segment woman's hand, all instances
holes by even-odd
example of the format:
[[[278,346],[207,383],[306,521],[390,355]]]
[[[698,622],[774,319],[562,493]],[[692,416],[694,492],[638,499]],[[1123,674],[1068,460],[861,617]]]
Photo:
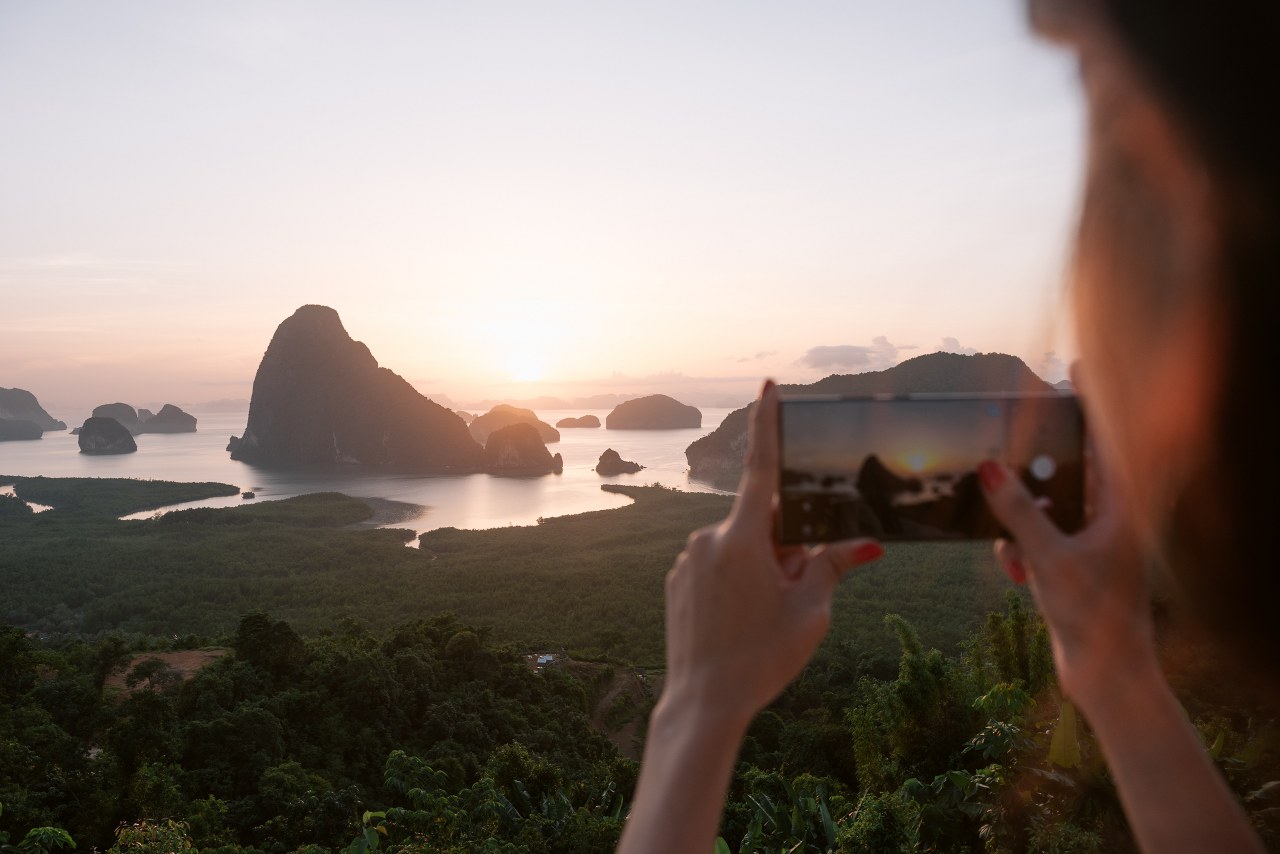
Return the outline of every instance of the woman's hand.
[[[748,461],[734,508],[725,522],[694,532],[666,579],[667,674],[663,700],[668,704],[693,705],[706,714],[743,727],[803,669],[828,629],[832,595],[842,574],[852,567],[878,558],[884,552],[875,541],[863,539],[816,547],[779,547],[774,540],[774,510],[779,478],[777,387],[768,381],[750,416]]]
[[[735,506],[724,523],[695,532],[666,578],[667,673],[662,696],[652,713],[634,803],[618,849],[620,853],[700,854],[712,850],[737,751],[752,717],[782,691],[807,663],[829,626],[831,599],[840,576],[852,566],[879,558],[883,550],[872,540],[858,540],[814,548],[778,546],[774,540],[774,506],[778,485],[777,388],[767,382],[750,418],[748,461]]]
[[[1100,466],[1094,481],[1095,515],[1084,530],[1068,537],[1051,523],[1022,484],[1005,467],[990,461],[981,464],[978,473],[992,510],[1016,540],[997,542],[996,555],[1015,582],[1028,581],[1050,633],[1060,687],[1084,712],[1103,751],[1139,847],[1147,852],[1262,851],[1262,845],[1160,670],[1154,643],[1145,560],[1116,494]]]
[[[1073,535],[1064,534],[1049,519],[1021,482],[1005,466],[989,461],[980,465],[979,476],[993,513],[1013,535],[1015,541],[1001,540],[996,543],[996,556],[1015,583],[1028,582],[1050,634],[1060,687],[1086,711],[1110,695],[1135,667],[1150,668],[1156,663],[1145,561],[1105,471],[1095,467],[1092,473],[1093,515],[1084,529]]]

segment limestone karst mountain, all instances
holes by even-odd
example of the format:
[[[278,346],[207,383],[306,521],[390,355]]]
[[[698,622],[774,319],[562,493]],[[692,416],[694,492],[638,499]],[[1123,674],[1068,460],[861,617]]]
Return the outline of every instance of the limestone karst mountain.
[[[484,468],[491,474],[534,475],[563,472],[563,459],[559,453],[552,455],[547,449],[538,430],[534,425],[521,421],[497,429],[488,435],[484,451]]]
[[[379,365],[367,346],[349,337],[336,311],[326,306],[304,305],[280,324],[268,346],[255,377],[246,428],[242,437],[231,439],[231,458],[265,466],[289,467],[328,466],[347,464],[388,466],[423,471],[476,471],[482,468],[482,450],[458,415],[424,396],[399,375]]]
[[[42,438],[43,432],[39,424],[29,420],[23,419],[0,418],[0,441],[38,440]]]
[[[533,410],[505,404],[498,404],[482,415],[475,417],[468,425],[473,438],[482,443],[486,442],[490,434],[504,427],[518,423],[527,423],[535,428],[543,443],[552,443],[560,441],[560,434],[555,428],[540,420]]]
[[[579,417],[569,417],[563,418],[556,422],[556,427],[561,429],[568,428],[598,428],[602,425],[599,419],[596,415],[587,414]]]
[[[16,388],[0,388],[0,419],[20,420],[34,422],[43,432],[64,430],[68,427],[65,422],[53,418],[42,407],[33,393],[24,389]]]
[[[173,404],[165,404],[159,412],[143,420],[141,429],[142,433],[173,433],[196,432],[197,419]],[[146,410],[139,410],[139,416]]]
[[[615,407],[606,418],[605,429],[668,429],[697,428],[701,426],[701,412],[696,408],[682,403],[666,395],[654,394],[623,402]]]
[[[132,434],[128,428],[112,417],[100,416],[92,416],[84,422],[78,435],[78,445],[81,453],[88,455],[109,455],[137,452],[137,446]]]
[[[142,432],[143,421],[134,407],[126,403],[118,402],[96,406],[92,411],[92,418],[108,418],[113,419],[135,436]]]

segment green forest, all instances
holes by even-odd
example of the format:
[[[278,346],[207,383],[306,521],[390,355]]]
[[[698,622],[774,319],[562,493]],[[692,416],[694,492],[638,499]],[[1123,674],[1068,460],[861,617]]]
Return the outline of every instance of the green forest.
[[[611,851],[629,808],[646,719],[662,677],[662,578],[692,528],[723,517],[728,499],[657,488],[615,487],[633,499],[631,506],[491,531],[435,530],[410,549],[411,532],[353,528],[373,513],[363,502],[331,493],[220,510],[185,510],[147,521],[118,521],[120,515],[227,492],[222,485],[0,477],[20,497],[55,508],[35,515],[16,498],[0,498],[0,829],[2,851],[505,851]],[[1088,729],[1056,691],[1047,636],[1023,596],[1003,581],[984,544],[892,545],[881,564],[849,575],[837,596],[831,635],[796,683],[755,721],[740,755],[721,830],[723,851],[1124,851],[1132,848],[1116,796]],[[1176,688],[1209,749],[1272,848],[1280,841],[1280,736],[1273,714],[1162,613],[1163,652]],[[527,656],[554,652],[554,661],[538,669]]]

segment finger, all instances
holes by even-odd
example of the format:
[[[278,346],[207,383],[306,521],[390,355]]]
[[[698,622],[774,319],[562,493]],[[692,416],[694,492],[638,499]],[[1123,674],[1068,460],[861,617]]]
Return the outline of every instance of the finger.
[[[871,563],[884,555],[883,546],[875,540],[863,538],[826,544],[815,548],[811,553],[804,579],[806,583],[823,595],[830,595],[843,575],[856,567]]]
[[[1083,369],[1081,361],[1077,359],[1072,361],[1068,370],[1068,378],[1076,395],[1080,395],[1085,385],[1083,378]]]
[[[1086,519],[1091,520],[1111,513],[1115,499],[1106,461],[1107,455],[1101,450],[1096,431],[1088,430],[1085,445],[1085,499]],[[1092,421],[1089,411],[1087,396],[1088,383],[1080,359],[1070,364],[1069,373],[1070,381],[1085,413],[1086,429]]]
[[[1016,542],[1005,539],[1000,539],[995,542],[994,553],[997,561],[1013,583],[1020,585],[1026,583],[1028,576],[1027,566],[1022,555],[1022,551]]]
[[[778,406],[777,389],[772,380],[766,380],[759,399],[752,407],[748,430],[748,452],[737,500],[731,515],[734,520],[767,531],[771,530],[774,497],[778,487]]]
[[[1006,467],[994,461],[986,460],[978,466],[979,479],[991,510],[998,520],[1010,531],[1024,550],[1033,554],[1053,549],[1063,535],[1036,505],[1034,498]]]

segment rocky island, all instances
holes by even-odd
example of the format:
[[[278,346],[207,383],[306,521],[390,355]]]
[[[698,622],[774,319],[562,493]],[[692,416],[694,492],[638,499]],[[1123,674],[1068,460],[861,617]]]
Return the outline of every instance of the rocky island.
[[[141,433],[173,433],[196,432],[197,419],[173,404],[165,404],[159,412],[144,419],[140,416],[147,410],[139,410],[139,415],[142,422]]]
[[[0,418],[0,441],[40,440],[44,432],[40,425],[30,420],[10,418]]]
[[[126,403],[116,402],[95,407],[92,411],[92,418],[106,418],[113,419],[126,429],[131,435],[135,436],[143,432],[142,428],[143,422],[138,413],[132,406]]]
[[[635,462],[622,459],[621,455],[611,447],[602,453],[594,471],[603,476],[609,476],[634,473],[641,471],[645,467]]]
[[[555,426],[559,428],[599,428],[602,424],[597,416],[588,414],[578,417],[568,417],[558,420]]]
[[[469,425],[470,433],[475,440],[482,443],[486,442],[490,434],[501,428],[518,423],[524,423],[533,426],[544,443],[552,443],[560,441],[560,435],[557,430],[539,419],[532,410],[499,403],[484,414],[474,418]]]
[[[65,422],[52,418],[42,407],[32,392],[18,388],[0,388],[0,419],[27,421],[34,423],[44,432],[65,430],[67,426]]]
[[[606,418],[605,429],[666,429],[699,428],[701,424],[701,412],[696,408],[682,403],[666,395],[655,394],[623,402],[615,407]]]
[[[563,459],[559,453],[552,455],[547,449],[534,425],[523,422],[517,422],[495,430],[488,436],[483,455],[485,471],[495,474],[523,475],[560,474],[563,470]]]
[[[132,453],[137,451],[137,446],[132,433],[122,424],[114,418],[102,416],[92,416],[85,421],[78,435],[78,444],[81,453],[89,455],[106,455]]]
[[[483,469],[482,446],[474,440],[460,416],[422,395],[399,375],[380,365],[365,345],[349,337],[336,311],[326,306],[305,305],[279,325],[266,350],[255,377],[247,424],[242,438],[233,437],[229,447],[233,459],[265,466],[286,467],[332,466],[345,464],[391,466],[421,471],[477,471]]]

